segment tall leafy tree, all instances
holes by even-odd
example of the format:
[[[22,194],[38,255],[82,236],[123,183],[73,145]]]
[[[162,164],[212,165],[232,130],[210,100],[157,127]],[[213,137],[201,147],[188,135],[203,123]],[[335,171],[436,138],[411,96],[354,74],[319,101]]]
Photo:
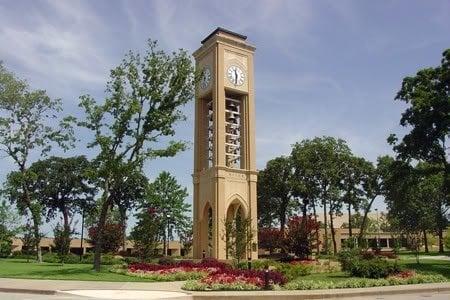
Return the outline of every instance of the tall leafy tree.
[[[12,250],[12,240],[17,234],[21,232],[22,229],[20,225],[20,219],[19,217],[4,200],[0,202],[0,257],[5,257],[9,256]]]
[[[394,145],[394,149],[398,154],[399,158],[406,160],[410,159],[414,159],[427,162],[433,165],[436,173],[444,172],[445,180],[446,196],[449,201],[450,177],[449,148],[448,144],[450,133],[450,49],[446,49],[443,53],[440,66],[426,68],[418,71],[415,76],[409,76],[403,79],[402,86],[395,99],[406,103],[408,107],[402,115],[400,121],[401,126],[410,128],[410,130],[401,140],[393,134],[389,137],[388,141]]]
[[[342,177],[340,183],[340,187],[342,191],[342,198],[343,202],[347,205],[348,219],[348,223],[349,235],[351,238],[353,236],[352,231],[353,227],[352,218],[352,210],[359,210],[362,204],[363,200],[363,193],[364,195],[363,187],[364,179],[366,175],[367,171],[368,163],[365,159],[351,155],[343,158],[343,162]]]
[[[94,138],[89,147],[99,148],[99,153],[95,158],[96,170],[94,177],[98,178],[98,184],[101,191],[99,217],[97,227],[98,231],[97,242],[95,250],[94,268],[99,272],[103,237],[102,232],[106,222],[109,211],[114,201],[114,191],[126,181],[129,175],[141,170],[145,161],[156,158],[173,156],[186,148],[185,142],[177,141],[166,141],[158,145],[162,138],[175,135],[174,124],[186,118],[179,108],[193,98],[194,82],[194,71],[192,63],[186,51],[181,50],[170,54],[158,49],[156,42],[149,41],[147,51],[143,57],[130,51],[125,57],[121,64],[111,71],[110,78],[106,91],[107,95],[102,103],[98,103],[89,95],[82,96],[80,105],[85,111],[85,119],[78,124],[92,131]]]
[[[289,157],[281,156],[268,161],[265,168],[259,172],[258,185],[258,214],[259,222],[262,227],[272,227],[276,221],[279,225],[281,232],[283,232],[285,228],[287,220],[292,213],[296,205],[295,204],[292,195],[291,182],[293,173]]]
[[[30,166],[29,170],[35,174],[34,179],[34,189],[32,192],[34,198],[38,199],[46,211],[48,220],[55,218],[59,212],[62,216],[63,222],[62,227],[57,229],[66,233],[73,232],[70,226],[74,215],[84,209],[89,209],[93,204],[96,190],[89,178],[90,164],[88,160],[83,156],[66,158],[58,157],[53,157],[35,162]]]
[[[35,239],[38,261],[42,261],[41,251],[39,246],[40,238],[40,225],[42,221],[42,210],[41,205],[28,191],[28,182],[35,174],[28,170],[32,155],[39,155],[48,153],[52,146],[56,144],[66,149],[73,143],[73,133],[70,125],[71,117],[58,121],[58,115],[61,111],[61,99],[51,99],[44,90],[32,90],[26,81],[19,79],[0,62],[0,150],[15,163],[17,172],[14,179],[21,187],[19,196],[16,191],[14,196],[10,195],[10,199],[15,201],[19,211],[23,214],[29,214],[33,222]]]
[[[370,162],[366,162],[364,169],[363,184],[363,198],[361,206],[363,211],[363,217],[359,227],[360,227],[358,238],[359,245],[363,242],[363,238],[366,232],[370,222],[368,215],[372,208],[374,202],[377,197],[383,194],[383,179],[389,172],[389,167],[392,162],[392,158],[388,156],[384,156],[382,157],[378,157],[377,161],[377,165],[375,166]]]
[[[164,171],[159,174],[159,176],[149,186],[148,196],[143,207],[154,208],[161,213],[161,221],[164,245],[163,246],[164,254],[167,255],[167,251],[166,242],[172,237],[174,232],[178,232],[182,231],[189,219],[186,214],[190,211],[190,205],[185,202],[186,197],[188,196],[187,189],[178,184],[177,179],[168,172]]]
[[[161,232],[161,221],[162,223],[161,214],[157,210],[153,208],[140,210],[136,215],[137,221],[136,225],[131,232],[130,236],[133,241],[135,249],[142,260],[146,260],[150,258],[155,254],[155,250],[160,242]]]
[[[317,137],[311,140],[304,140],[293,145],[292,156],[298,151],[302,151],[303,159],[305,163],[305,167],[310,170],[308,175],[315,183],[318,190],[318,199],[320,199],[323,208],[325,235],[325,243],[324,247],[326,252],[328,252],[328,209],[331,209],[331,216],[339,211],[340,207],[336,201],[339,182],[342,176],[343,159],[349,156],[351,152],[348,146],[344,140],[325,136],[323,137]]]
[[[421,236],[423,232],[431,229],[434,215],[432,205],[428,202],[429,198],[429,192],[428,183],[422,178],[414,167],[405,162],[399,161],[392,161],[390,167],[390,172],[385,174],[383,179],[385,188],[384,191],[385,201],[388,208],[388,217],[395,226],[394,230],[402,233],[406,236],[414,237]]]

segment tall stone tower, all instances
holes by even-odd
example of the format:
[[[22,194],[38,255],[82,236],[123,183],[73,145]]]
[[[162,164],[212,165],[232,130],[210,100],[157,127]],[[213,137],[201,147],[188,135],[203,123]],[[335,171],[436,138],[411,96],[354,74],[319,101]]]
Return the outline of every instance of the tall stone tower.
[[[254,236],[246,251],[246,258],[257,258],[257,193],[256,189],[257,175],[255,160],[255,125],[253,56],[255,48],[246,41],[246,37],[222,28],[218,28],[202,41],[202,45],[194,54],[197,70],[201,70],[201,78],[196,90],[195,109],[195,125],[194,168],[193,178],[194,186],[194,224],[193,249],[195,258],[212,257],[219,259],[226,259],[225,220],[232,218],[251,218]]]

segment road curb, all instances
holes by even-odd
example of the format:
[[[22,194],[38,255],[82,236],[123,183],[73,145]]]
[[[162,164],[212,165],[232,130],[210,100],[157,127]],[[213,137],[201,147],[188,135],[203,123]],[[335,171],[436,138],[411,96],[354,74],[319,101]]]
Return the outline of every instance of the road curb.
[[[0,287],[0,292],[7,293],[14,293],[33,294],[49,295],[53,295],[57,294],[57,291],[55,290],[50,290],[36,289],[16,288],[10,288]]]
[[[324,299],[350,297],[375,296],[426,293],[437,293],[450,292],[450,283],[405,285],[364,288],[342,289],[316,290],[295,290],[289,291],[285,290],[271,291],[217,291],[203,292],[181,291],[188,294],[186,298],[206,300],[230,300],[250,299],[272,300],[285,299],[289,300],[294,299]],[[67,295],[64,290],[13,288],[0,287],[0,292],[49,295],[63,294]]]
[[[441,284],[423,284],[411,285],[391,286],[364,288],[342,289],[314,290],[296,290],[288,291],[284,290],[276,291],[268,291],[226,292],[195,292],[192,294],[193,299],[210,300],[208,299],[226,300],[231,298],[232,300],[249,299],[262,299],[266,300],[287,299],[325,299],[351,297],[376,296],[387,295],[415,294],[422,293],[441,293],[450,291],[450,283],[445,283]]]

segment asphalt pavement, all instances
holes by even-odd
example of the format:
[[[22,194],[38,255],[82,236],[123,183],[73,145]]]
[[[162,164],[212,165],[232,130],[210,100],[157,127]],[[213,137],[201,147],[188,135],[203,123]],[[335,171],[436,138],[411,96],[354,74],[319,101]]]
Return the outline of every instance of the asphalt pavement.
[[[340,297],[334,299],[349,300],[354,300],[358,299],[367,300],[450,300],[450,292],[447,293],[428,293],[408,294],[396,295],[388,296],[390,295],[376,296],[368,296],[348,297],[344,298]],[[98,298],[93,298],[83,297],[71,295],[59,295],[61,294],[53,295],[24,294],[16,293],[0,293],[0,299],[3,300],[98,300]]]

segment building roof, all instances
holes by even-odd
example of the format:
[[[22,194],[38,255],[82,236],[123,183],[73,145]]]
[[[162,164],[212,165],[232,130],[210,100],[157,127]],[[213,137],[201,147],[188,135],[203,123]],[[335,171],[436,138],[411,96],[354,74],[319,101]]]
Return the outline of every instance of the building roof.
[[[201,42],[201,44],[204,44],[210,38],[218,33],[224,33],[231,36],[236,37],[240,39],[245,40],[247,39],[247,36],[237,33],[221,27],[218,27],[204,39]]]

